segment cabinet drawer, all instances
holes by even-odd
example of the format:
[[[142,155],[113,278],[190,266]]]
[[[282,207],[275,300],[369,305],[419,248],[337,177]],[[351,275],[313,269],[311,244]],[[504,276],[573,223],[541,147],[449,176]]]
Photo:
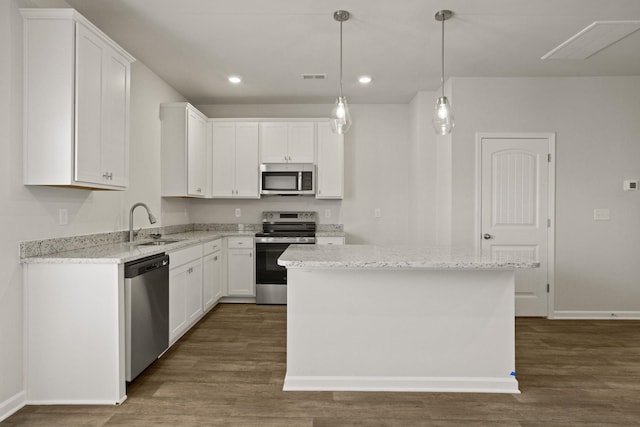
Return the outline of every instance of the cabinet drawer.
[[[191,261],[202,258],[203,250],[203,244],[198,244],[186,248],[175,251],[169,253],[170,261],[170,269],[172,269]]]
[[[206,255],[210,254],[219,250],[222,248],[222,244],[221,239],[217,239],[212,241],[203,243],[203,254]]]
[[[227,248],[234,249],[253,249],[253,241],[254,241],[253,237],[228,237]]]
[[[345,238],[343,237],[317,237],[316,239],[316,243],[320,245],[344,245],[345,243]]]

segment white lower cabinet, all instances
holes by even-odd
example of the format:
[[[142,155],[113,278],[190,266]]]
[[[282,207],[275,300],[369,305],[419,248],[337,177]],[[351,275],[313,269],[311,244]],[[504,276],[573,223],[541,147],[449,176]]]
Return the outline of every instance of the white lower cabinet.
[[[203,278],[202,245],[197,245],[170,253],[170,274],[169,283],[170,287],[169,322],[169,336],[171,345],[185,333],[203,314]]]
[[[334,236],[328,236],[324,237],[320,236],[322,237],[316,237],[316,244],[323,245],[344,245],[345,243],[345,239],[344,237]]]
[[[227,268],[228,296],[235,297],[255,297],[255,262],[253,242],[253,237],[229,237],[227,240]]]
[[[205,313],[212,308],[223,295],[222,276],[222,262],[221,239],[210,242],[204,243],[203,271],[203,308]]]

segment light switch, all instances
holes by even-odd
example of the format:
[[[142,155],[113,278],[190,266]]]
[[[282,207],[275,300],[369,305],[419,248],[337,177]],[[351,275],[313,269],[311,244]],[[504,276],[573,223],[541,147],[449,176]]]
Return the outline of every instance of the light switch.
[[[376,218],[380,218],[381,216],[381,209],[379,208],[375,208],[374,211],[374,217]]]
[[[624,180],[623,183],[623,190],[626,191],[634,191],[638,190],[639,185],[639,181],[637,180]]]
[[[594,209],[594,220],[597,221],[606,221],[610,220],[610,209],[606,208],[596,208],[598,209]]]
[[[235,211],[235,217],[241,217],[241,210],[240,208],[236,208]]]

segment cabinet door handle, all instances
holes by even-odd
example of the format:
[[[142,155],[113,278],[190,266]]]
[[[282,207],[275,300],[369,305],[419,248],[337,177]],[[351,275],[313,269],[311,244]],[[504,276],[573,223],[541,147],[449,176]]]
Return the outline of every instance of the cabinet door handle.
[[[201,188],[197,188],[197,192],[200,193],[202,192]]]
[[[250,251],[249,256],[251,259],[253,254],[251,252]]]
[[[215,261],[219,260],[218,259],[218,256],[216,256],[212,259]]]

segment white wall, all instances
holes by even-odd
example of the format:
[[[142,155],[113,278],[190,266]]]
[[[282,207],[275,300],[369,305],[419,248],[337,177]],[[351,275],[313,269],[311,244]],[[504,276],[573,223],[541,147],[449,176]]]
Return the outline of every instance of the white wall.
[[[183,219],[184,201],[171,201],[166,209],[160,198],[160,123],[158,115],[160,102],[183,101],[183,97],[140,62],[133,63],[131,79],[131,113],[130,188],[125,192],[93,191],[76,189],[41,187],[27,187],[22,185],[22,22],[18,9],[30,3],[11,0],[0,2],[0,138],[3,154],[0,158],[0,198],[2,205],[0,252],[0,417],[24,399],[23,368],[23,293],[22,272],[18,255],[18,241],[124,230],[128,227],[128,209],[135,201],[146,201],[158,217],[162,209],[169,213],[160,220],[166,225],[177,222],[172,216],[174,212],[179,212],[179,219]],[[58,225],[58,212],[60,208],[68,209],[68,225]],[[148,220],[143,212],[138,212],[135,221],[136,227],[149,227]],[[186,218],[178,223],[189,222]]]
[[[408,220],[409,176],[410,114],[408,105],[363,105],[355,104],[350,106],[353,122],[351,129],[345,136],[345,198],[341,201],[319,200],[309,197],[276,197],[257,200],[190,200],[189,216],[192,222],[254,223],[260,222],[260,213],[265,210],[313,210],[319,212],[320,223],[343,223],[349,243],[395,244],[407,244],[409,232]],[[331,105],[198,105],[198,109],[210,118],[255,117],[327,117]],[[374,218],[374,208],[381,208],[382,218]],[[242,217],[238,219],[234,215],[235,208],[242,208]],[[325,218],[325,209],[331,209],[331,218]]]
[[[430,119],[432,115],[436,94],[432,92],[419,92],[410,103],[411,116],[410,129],[411,133],[410,142],[410,148],[409,179],[408,183],[409,193],[408,203],[409,223],[411,227],[409,235],[409,244],[418,246],[423,245],[432,245],[437,243],[437,201],[438,197],[437,182],[437,173],[438,167],[437,158],[436,135],[431,125]]]
[[[453,177],[452,198],[453,244],[458,245],[474,245],[474,226],[475,132],[556,132],[557,155],[556,160],[556,252],[555,311],[581,312],[638,311],[640,298],[637,267],[640,260],[640,192],[622,192],[623,179],[640,179],[640,77],[613,77],[609,78],[453,78],[453,102],[457,123],[452,139],[452,164]],[[593,208],[610,208],[612,220],[600,223],[593,220]]]

